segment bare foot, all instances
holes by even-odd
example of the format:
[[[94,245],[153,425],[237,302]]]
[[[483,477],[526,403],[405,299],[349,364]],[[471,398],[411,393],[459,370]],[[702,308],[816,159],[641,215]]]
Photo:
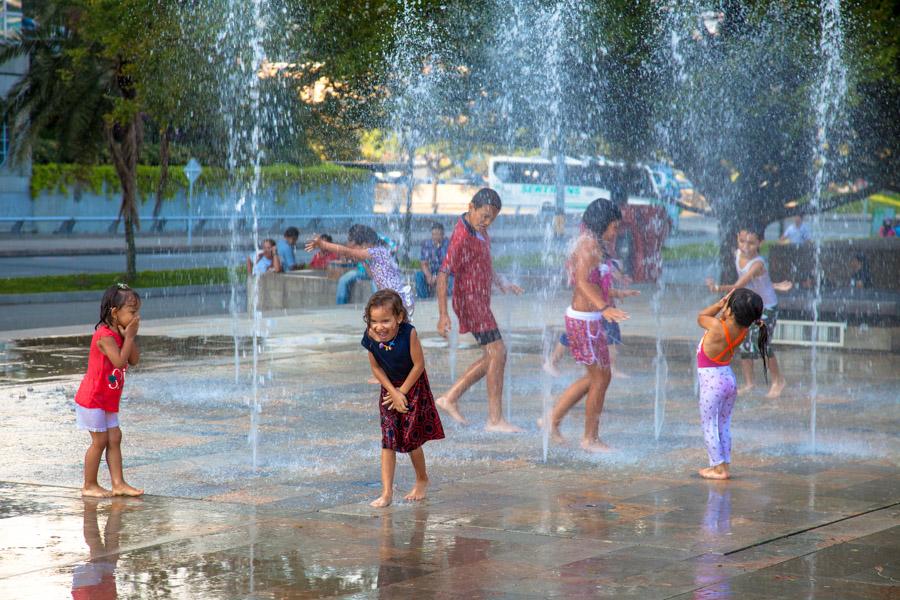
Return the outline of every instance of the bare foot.
[[[589,452],[598,453],[602,453],[611,452],[612,448],[598,439],[591,440],[583,439],[580,445],[582,449]]]
[[[81,495],[84,497],[93,498],[105,498],[113,496],[113,492],[97,484],[93,485],[84,486],[81,491]]]
[[[390,505],[392,501],[392,495],[383,495],[370,502],[370,506],[379,508],[382,507],[386,507]]]
[[[144,489],[138,489],[125,483],[120,486],[113,486],[112,495],[117,496],[126,496],[133,497],[140,496],[144,494]]]
[[[749,393],[754,389],[754,385],[753,384],[750,384],[742,386],[737,390],[738,397],[739,396],[745,395]]]
[[[485,431],[488,432],[511,433],[522,433],[522,429],[502,419],[495,423],[487,423],[485,426]]]
[[[369,378],[368,378],[366,383],[369,384],[379,384],[379,382],[375,377],[371,377]]]
[[[568,441],[561,433],[558,426],[553,426],[550,432],[550,439],[554,444],[561,445],[567,445]],[[544,429],[544,422],[542,418],[538,418],[536,422],[539,428],[543,431]]]
[[[706,479],[719,480],[724,480],[729,479],[730,475],[727,467],[722,464],[712,467],[707,467],[699,470],[698,472],[700,476]]]
[[[442,396],[435,401],[437,407],[448,414],[453,420],[462,425],[468,425],[467,421],[458,410],[456,401],[451,403],[446,397]]]
[[[786,384],[785,380],[783,378],[773,382],[767,394],[766,393],[766,398],[772,399],[779,398]]]
[[[543,371],[553,377],[560,377],[561,373],[557,366],[550,361],[546,361],[542,367]]]
[[[422,481],[417,480],[414,486],[410,492],[404,497],[405,500],[414,501],[418,501],[422,500],[426,498],[426,490],[430,481],[426,480]]]

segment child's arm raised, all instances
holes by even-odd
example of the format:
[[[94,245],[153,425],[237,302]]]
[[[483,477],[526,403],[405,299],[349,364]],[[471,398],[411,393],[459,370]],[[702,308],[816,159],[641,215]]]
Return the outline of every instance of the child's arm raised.
[[[761,261],[756,261],[747,272],[740,277],[735,283],[730,285],[726,284],[715,284],[713,280],[708,278],[706,282],[710,291],[715,293],[722,292],[729,292],[744,287],[753,279],[762,275],[765,268]]]
[[[276,249],[273,253],[273,258],[272,262],[271,271],[277,273],[283,272],[283,268],[281,260],[278,254]]]
[[[124,335],[124,343],[120,349],[112,336],[105,336],[100,338],[97,343],[100,350],[110,361],[115,368],[121,368],[128,364],[133,351],[136,346],[135,339],[139,326],[139,317],[134,317],[125,330]]]
[[[697,319],[698,325],[707,330],[712,329],[715,325],[717,320],[717,316],[725,307],[732,292],[730,292],[716,302],[701,310],[698,314]]]
[[[305,246],[305,250],[308,252],[318,248],[338,255],[347,258],[351,258],[355,260],[362,261],[369,259],[368,249],[364,248],[351,248],[347,246],[327,241],[316,235],[316,237],[308,241]]]

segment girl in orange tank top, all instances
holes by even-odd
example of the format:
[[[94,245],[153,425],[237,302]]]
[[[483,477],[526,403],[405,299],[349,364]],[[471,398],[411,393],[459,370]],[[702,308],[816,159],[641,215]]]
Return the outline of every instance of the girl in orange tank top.
[[[745,288],[739,288],[699,312],[697,321],[706,331],[697,348],[697,367],[701,423],[709,459],[709,466],[698,471],[702,477],[712,479],[726,479],[730,478],[731,446],[730,421],[737,393],[736,381],[730,363],[735,351],[744,339],[750,325],[756,324],[760,326],[759,346],[763,357],[768,338],[766,328],[760,319],[763,311],[763,300],[758,294]],[[767,367],[764,357],[763,364],[765,374]]]

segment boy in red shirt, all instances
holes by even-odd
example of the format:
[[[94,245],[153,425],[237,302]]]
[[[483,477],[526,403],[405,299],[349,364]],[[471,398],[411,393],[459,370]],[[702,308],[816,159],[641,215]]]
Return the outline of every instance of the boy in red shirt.
[[[447,309],[448,276],[454,276],[452,299],[453,308],[458,317],[460,334],[470,332],[484,349],[484,355],[471,365],[443,396],[436,400],[437,406],[462,425],[468,423],[458,409],[458,398],[475,383],[486,376],[489,410],[486,431],[505,432],[518,432],[522,430],[503,419],[502,409],[503,382],[506,357],[506,349],[490,307],[492,285],[496,285],[504,293],[522,294],[522,288],[507,282],[493,272],[487,229],[496,218],[502,207],[500,196],[493,189],[483,188],[474,195],[467,212],[461,216],[452,234],[448,250],[437,279],[437,293],[439,313],[438,330],[440,335],[447,337],[451,325]]]
[[[320,249],[312,258],[308,268],[319,270],[326,270],[330,262],[340,260],[340,258],[337,254]],[[319,239],[329,242],[333,242],[332,237],[328,234],[321,234]]]

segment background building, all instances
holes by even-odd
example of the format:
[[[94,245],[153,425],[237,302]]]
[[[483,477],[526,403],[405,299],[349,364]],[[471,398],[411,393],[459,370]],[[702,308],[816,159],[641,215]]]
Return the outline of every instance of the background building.
[[[0,216],[6,215],[11,207],[22,202],[29,202],[29,184],[31,167],[30,160],[14,167],[10,164],[9,153],[11,145],[9,123],[0,122]],[[22,28],[24,19],[23,14],[22,0],[0,0],[0,45],[18,35]],[[0,64],[0,97],[4,97],[8,91],[28,69],[28,57],[22,57]],[[21,206],[16,212],[21,213]]]

